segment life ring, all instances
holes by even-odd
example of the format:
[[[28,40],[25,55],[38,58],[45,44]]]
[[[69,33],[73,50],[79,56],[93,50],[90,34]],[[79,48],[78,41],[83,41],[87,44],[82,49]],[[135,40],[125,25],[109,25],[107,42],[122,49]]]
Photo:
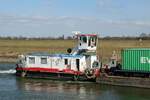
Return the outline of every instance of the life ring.
[[[94,69],[90,69],[88,67],[85,71],[85,74],[88,79],[92,79],[96,78],[95,72]]]

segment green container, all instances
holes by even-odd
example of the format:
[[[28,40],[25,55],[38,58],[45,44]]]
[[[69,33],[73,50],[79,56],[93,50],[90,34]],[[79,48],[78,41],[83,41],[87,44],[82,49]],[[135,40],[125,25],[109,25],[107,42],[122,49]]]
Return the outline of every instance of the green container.
[[[122,50],[121,54],[122,58],[122,70],[132,71],[145,72],[150,72],[150,48],[129,48],[131,49],[126,49]]]

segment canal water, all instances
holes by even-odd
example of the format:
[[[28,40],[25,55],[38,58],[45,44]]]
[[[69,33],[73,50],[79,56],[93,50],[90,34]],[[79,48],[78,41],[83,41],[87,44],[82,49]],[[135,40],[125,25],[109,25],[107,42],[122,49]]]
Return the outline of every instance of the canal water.
[[[15,64],[11,63],[0,63],[0,100],[150,100],[150,89],[137,88],[129,87],[121,87],[117,86],[103,85],[95,83],[85,82],[87,83],[81,82],[74,82],[55,81],[40,79],[28,79],[20,78],[15,76]]]

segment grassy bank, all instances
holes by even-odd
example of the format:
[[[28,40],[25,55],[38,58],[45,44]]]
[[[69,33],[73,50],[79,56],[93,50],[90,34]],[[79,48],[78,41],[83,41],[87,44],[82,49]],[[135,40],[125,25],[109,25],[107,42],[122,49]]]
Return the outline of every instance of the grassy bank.
[[[6,62],[8,58],[15,59],[16,59],[19,54],[22,54],[30,52],[39,52],[44,51],[52,53],[66,53],[66,49],[69,48],[73,48],[76,44],[76,40],[0,40],[0,61],[4,61],[2,60],[6,58]],[[116,52],[119,56],[120,54],[121,49],[128,48],[137,47],[135,48],[140,47],[144,48],[146,47],[150,48],[150,40],[145,40],[141,41],[137,40],[133,39],[135,40],[99,40],[98,49],[97,53],[104,62],[108,61],[113,51],[117,51]]]

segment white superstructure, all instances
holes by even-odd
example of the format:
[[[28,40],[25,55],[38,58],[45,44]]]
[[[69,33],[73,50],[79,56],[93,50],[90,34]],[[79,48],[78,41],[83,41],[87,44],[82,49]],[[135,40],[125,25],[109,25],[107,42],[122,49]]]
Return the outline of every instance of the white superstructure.
[[[77,34],[78,42],[77,46],[71,51],[67,54],[58,54],[40,53],[31,53],[24,55],[22,55],[19,57],[20,63],[18,63],[18,71],[31,71],[29,72],[35,71],[44,72],[61,73],[70,73],[75,75],[84,74],[94,74],[95,69],[99,69],[99,61],[96,54],[97,40],[97,35],[95,34]],[[92,72],[90,72],[91,70],[92,68]],[[85,72],[88,71],[88,73]]]

